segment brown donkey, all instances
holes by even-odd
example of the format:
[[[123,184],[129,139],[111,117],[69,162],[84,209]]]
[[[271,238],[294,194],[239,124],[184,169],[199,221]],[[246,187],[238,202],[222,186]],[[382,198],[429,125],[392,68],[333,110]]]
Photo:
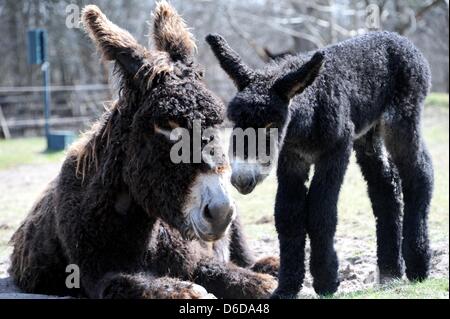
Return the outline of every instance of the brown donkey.
[[[275,274],[277,270],[276,259],[269,258],[254,264],[246,246],[232,200],[227,191],[229,172],[226,161],[176,164],[171,161],[170,152],[174,143],[166,134],[170,128],[181,127],[192,131],[193,121],[200,121],[203,129],[218,126],[224,119],[224,105],[204,86],[199,68],[192,60],[196,45],[181,18],[166,2],[159,2],[154,13],[154,50],[142,46],[127,32],[109,21],[98,7],[90,5],[83,9],[84,26],[106,60],[113,61],[120,79],[119,98],[114,104],[82,139],[71,148],[58,176],[48,187],[12,238],[14,248],[10,273],[19,287],[27,292],[66,295],[79,295],[91,298],[198,298],[209,297],[211,293],[220,298],[262,298],[270,295],[277,281],[269,274],[255,272],[251,268]],[[72,264],[78,266],[80,273],[80,289],[69,289],[66,285],[66,267]]]

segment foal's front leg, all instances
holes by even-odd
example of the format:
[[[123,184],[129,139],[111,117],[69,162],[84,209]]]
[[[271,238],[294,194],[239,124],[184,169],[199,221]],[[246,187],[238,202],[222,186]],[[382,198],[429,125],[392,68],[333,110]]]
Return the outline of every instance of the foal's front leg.
[[[277,172],[278,184],[275,207],[275,224],[278,235],[280,248],[280,263],[278,276],[279,280],[278,287],[271,298],[295,298],[302,286],[305,273],[304,262],[304,252],[306,236],[306,201],[307,189],[305,184],[307,180],[310,166],[295,154],[289,154],[283,149],[280,155]]]
[[[337,223],[337,203],[340,190],[348,163],[351,152],[351,142],[337,149],[322,156],[315,166],[315,173],[308,192],[307,205],[308,216],[307,229],[311,245],[310,270],[314,280],[313,286],[316,292],[320,295],[325,295],[335,293],[339,285],[338,274],[338,262],[336,253],[334,247],[334,239]]]

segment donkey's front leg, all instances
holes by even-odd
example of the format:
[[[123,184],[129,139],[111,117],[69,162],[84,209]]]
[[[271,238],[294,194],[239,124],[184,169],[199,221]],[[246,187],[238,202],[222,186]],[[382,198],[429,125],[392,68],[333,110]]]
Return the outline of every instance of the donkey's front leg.
[[[254,257],[249,248],[247,241],[240,218],[239,214],[237,214],[235,219],[232,223],[231,228],[230,253],[230,258],[233,263],[241,267],[247,268],[254,264]]]
[[[335,293],[339,285],[338,274],[338,262],[336,253],[334,247],[334,238],[337,222],[337,203],[340,190],[348,163],[351,152],[351,143],[347,143],[337,149],[322,156],[315,166],[315,173],[308,192],[307,205],[308,216],[307,229],[311,245],[310,270],[314,280],[313,286],[316,292],[320,295],[325,295]]]
[[[204,287],[218,298],[235,299],[259,299],[268,298],[276,287],[276,279],[272,276],[267,274],[255,272],[249,269],[237,266],[232,263],[226,263],[218,262],[212,259],[205,259],[199,263],[193,277],[195,282]]]
[[[275,206],[275,224],[279,238],[280,252],[279,284],[272,298],[295,298],[302,286],[305,272],[304,263],[304,252],[306,236],[306,202],[307,188],[305,184],[308,178],[310,165],[294,154],[289,154],[283,149],[280,155],[277,172],[278,182],[278,187]]]
[[[279,265],[279,258],[272,256],[268,256],[260,259],[255,262],[253,255],[250,250],[247,243],[246,237],[243,230],[243,227],[240,221],[239,214],[238,214],[232,224],[231,230],[230,253],[230,260],[235,264],[239,266],[244,268],[248,268],[256,272],[269,274],[275,277],[278,277]]]
[[[210,299],[215,297],[207,293],[204,288],[194,283],[173,278],[167,277],[156,277],[147,273],[126,273],[115,272],[105,274],[103,278],[96,283],[93,290],[88,291],[88,295],[92,298],[121,299]]]

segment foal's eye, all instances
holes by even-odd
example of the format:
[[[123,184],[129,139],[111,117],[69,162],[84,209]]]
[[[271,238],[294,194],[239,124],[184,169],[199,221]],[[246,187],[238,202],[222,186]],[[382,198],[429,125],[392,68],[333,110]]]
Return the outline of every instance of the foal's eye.
[[[270,167],[272,163],[271,163],[270,159],[269,161],[263,162],[260,164],[264,167]]]
[[[204,71],[202,70],[198,70],[200,71],[195,72],[196,77],[199,81],[200,80],[204,78]]]

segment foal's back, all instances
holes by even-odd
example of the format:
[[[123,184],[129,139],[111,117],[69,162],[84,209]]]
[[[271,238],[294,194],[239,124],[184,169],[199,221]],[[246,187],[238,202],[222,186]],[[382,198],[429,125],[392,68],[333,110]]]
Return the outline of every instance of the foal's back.
[[[305,117],[312,116],[314,112],[327,112],[323,108],[335,104],[336,109],[340,115],[349,116],[355,127],[356,136],[362,135],[381,120],[383,116],[403,116],[411,114],[411,108],[415,109],[412,115],[419,117],[421,108],[430,86],[430,69],[427,61],[416,47],[407,39],[394,33],[386,32],[374,32],[329,46],[324,49],[326,60],[325,68],[313,84],[293,100],[294,111],[293,116],[305,121]],[[291,68],[295,65],[301,65],[308,59],[309,53],[287,58],[281,69]]]

